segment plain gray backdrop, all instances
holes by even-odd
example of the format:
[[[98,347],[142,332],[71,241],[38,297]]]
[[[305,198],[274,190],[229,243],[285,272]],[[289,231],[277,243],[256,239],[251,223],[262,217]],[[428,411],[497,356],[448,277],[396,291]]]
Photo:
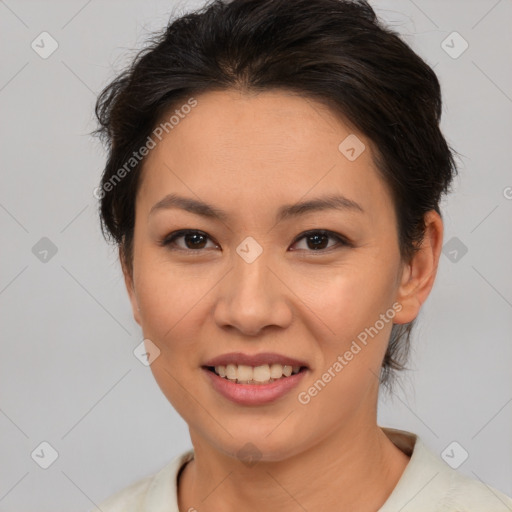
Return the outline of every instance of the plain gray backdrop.
[[[197,1],[40,1],[0,0],[1,67],[0,76],[1,137],[0,222],[2,232],[0,278],[0,310],[2,353],[0,360],[0,511],[86,511],[116,491],[162,467],[176,455],[191,447],[187,427],[160,391],[149,370],[132,353],[142,340],[140,328],[133,320],[115,250],[101,236],[93,190],[98,184],[106,154],[98,141],[87,135],[95,126],[93,108],[97,94],[134,55],[150,32],[166,25],[170,14],[180,14],[204,4]],[[445,239],[436,284],[420,315],[413,339],[411,369],[390,397],[380,397],[379,424],[417,432],[439,456],[448,447],[459,461],[469,454],[458,470],[512,495],[512,277],[509,266],[512,259],[512,2],[508,0],[392,0],[371,2],[379,16],[398,32],[437,72],[443,89],[444,105],[442,127],[448,141],[461,155],[453,194],[444,201]]]

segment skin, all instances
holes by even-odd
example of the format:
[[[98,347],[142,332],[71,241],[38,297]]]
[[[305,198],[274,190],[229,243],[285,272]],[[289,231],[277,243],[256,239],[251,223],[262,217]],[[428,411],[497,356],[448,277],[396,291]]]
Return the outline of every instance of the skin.
[[[269,510],[292,511],[377,510],[392,492],[409,460],[386,436],[377,424],[378,377],[392,327],[391,321],[306,405],[299,403],[297,393],[308,389],[349,347],[358,334],[375,323],[395,302],[401,305],[392,322],[405,324],[415,318],[433,286],[442,245],[443,225],[440,216],[432,211],[425,216],[426,234],[420,250],[409,263],[400,259],[396,219],[391,197],[372,160],[373,143],[319,103],[281,90],[250,94],[231,90],[197,95],[198,105],[148,153],[136,202],[133,273],[122,267],[136,322],[161,352],[150,367],[162,392],[187,423],[196,455],[180,475],[178,498],[180,511],[251,511]],[[269,405],[239,406],[215,392],[201,367],[209,358],[237,350],[246,353],[275,352],[307,361],[310,368],[298,387]],[[281,206],[338,192],[361,205],[364,211],[324,209],[275,223],[275,213]],[[229,218],[224,222],[174,208],[149,212],[169,192],[201,200],[227,212]],[[326,229],[349,239],[352,245],[343,245],[329,237],[320,251],[299,234],[312,229]],[[200,230],[208,235],[199,249],[182,237],[175,241],[174,250],[158,243],[178,229]],[[337,148],[349,134],[355,134],[367,147],[355,161],[349,161]],[[249,264],[235,250],[248,235],[255,239],[264,252]],[[262,455],[252,467],[237,459],[237,452],[250,441]]]

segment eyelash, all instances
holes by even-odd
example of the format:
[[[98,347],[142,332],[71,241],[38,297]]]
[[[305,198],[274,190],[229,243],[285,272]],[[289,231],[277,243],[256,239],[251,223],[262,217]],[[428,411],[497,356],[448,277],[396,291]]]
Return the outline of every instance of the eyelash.
[[[326,249],[310,250],[301,249],[298,251],[303,251],[314,254],[323,254],[331,252],[334,249],[338,249],[345,246],[348,247],[353,247],[352,243],[346,238],[336,233],[327,230],[318,229],[314,230],[310,230],[300,234],[293,242],[292,246],[304,238],[314,235],[324,235],[336,240],[338,243],[338,247],[335,245]],[[172,246],[176,239],[192,234],[198,234],[204,236],[211,241],[211,238],[204,232],[197,230],[181,230],[171,233],[159,242],[159,246],[166,247],[170,250],[181,251],[187,253],[201,253],[206,249],[186,249]]]

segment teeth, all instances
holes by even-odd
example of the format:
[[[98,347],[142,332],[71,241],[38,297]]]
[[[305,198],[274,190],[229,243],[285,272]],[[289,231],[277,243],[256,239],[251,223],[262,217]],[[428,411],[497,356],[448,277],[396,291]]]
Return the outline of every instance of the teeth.
[[[245,365],[238,365],[237,372],[237,380],[242,381],[247,381],[252,380],[253,376],[253,368],[249,366]]]
[[[283,377],[288,377],[299,372],[300,366],[283,365],[275,363],[271,365],[266,364],[255,367],[244,365],[238,365],[232,364],[216,366],[214,371],[220,376],[239,383],[256,384],[268,383]]]
[[[283,366],[279,364],[272,364],[270,367],[270,374],[271,378],[276,379],[281,377],[283,373]]]
[[[268,364],[260,366],[256,367],[255,368],[254,366],[252,379],[257,382],[266,382],[270,380],[271,376],[270,368]],[[249,379],[244,379],[247,380],[251,380]]]
[[[233,380],[237,379],[237,366],[233,364],[228,364],[226,367],[226,377],[231,380]]]

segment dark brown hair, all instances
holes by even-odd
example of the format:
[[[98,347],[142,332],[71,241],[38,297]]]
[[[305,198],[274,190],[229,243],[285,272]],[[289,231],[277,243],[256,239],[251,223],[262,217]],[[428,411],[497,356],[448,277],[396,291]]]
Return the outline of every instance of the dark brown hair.
[[[374,147],[374,161],[392,195],[397,216],[400,251],[403,261],[409,261],[424,237],[424,214],[430,210],[438,211],[441,195],[448,192],[453,178],[457,172],[452,150],[439,130],[442,107],[440,85],[435,73],[396,33],[381,24],[371,6],[365,0],[213,0],[200,9],[170,21],[167,27],[149,40],[148,44],[133,60],[132,64],[106,87],[97,98],[96,113],[100,127],[94,132],[107,144],[108,158],[99,189],[101,226],[104,236],[118,244],[123,265],[132,272],[135,200],[144,158],[134,163],[133,169],[122,173],[122,179],[113,180],[137,150],[143,146],[163,115],[191,97],[207,91],[233,89],[254,93],[279,89],[291,91],[325,104],[368,137]],[[403,325],[394,325],[382,367],[381,382],[389,385],[392,371],[403,369],[407,358],[413,322]]]

